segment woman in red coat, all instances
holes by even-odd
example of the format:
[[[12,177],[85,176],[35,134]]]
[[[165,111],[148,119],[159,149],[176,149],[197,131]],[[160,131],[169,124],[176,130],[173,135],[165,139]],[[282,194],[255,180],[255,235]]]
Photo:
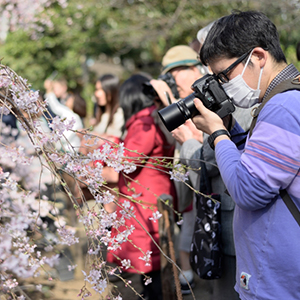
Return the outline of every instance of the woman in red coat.
[[[152,283],[145,287],[145,297],[158,300],[162,298],[161,294],[160,271],[160,252],[148,234],[148,232],[158,245],[159,241],[158,221],[155,218],[157,211],[157,198],[162,194],[170,194],[175,198],[175,189],[167,169],[157,165],[157,158],[166,157],[172,157],[174,152],[174,146],[168,143],[165,136],[157,125],[153,116],[157,114],[154,99],[150,98],[143,93],[143,83],[150,80],[143,75],[136,74],[132,76],[124,82],[120,89],[120,104],[123,109],[126,123],[126,135],[124,140],[125,154],[128,160],[140,166],[132,173],[128,174],[120,173],[118,186],[120,194],[119,204],[123,206],[129,201],[134,210],[134,214],[139,223],[134,218],[126,219],[125,227],[129,229],[132,224],[136,230],[127,238],[133,242],[123,242],[120,248],[114,251],[109,251],[107,261],[119,263],[129,260],[131,267],[122,269],[127,272],[142,272],[152,277]],[[122,228],[112,228],[112,235],[116,235],[125,228],[123,225]],[[121,195],[133,197],[134,201],[130,201]],[[118,207],[117,212],[123,211],[121,207]],[[151,251],[151,257],[148,261],[149,255]]]

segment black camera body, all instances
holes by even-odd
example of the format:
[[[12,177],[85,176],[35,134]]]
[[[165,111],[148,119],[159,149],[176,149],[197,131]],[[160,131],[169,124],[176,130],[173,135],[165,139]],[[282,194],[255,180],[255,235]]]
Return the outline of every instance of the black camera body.
[[[179,98],[179,94],[177,88],[176,82],[173,76],[170,72],[166,72],[168,73],[159,76],[158,79],[165,81],[170,88],[175,99],[177,99]],[[143,92],[144,94],[153,98],[159,98],[158,94],[150,83],[151,82],[147,82],[143,84]]]
[[[199,112],[195,106],[193,102],[193,98],[199,98],[203,103],[205,107],[212,111],[216,113],[222,118],[230,114],[236,110],[231,100],[225,92],[218,80],[216,76],[207,74],[203,77],[195,81],[191,87],[194,92],[185,98],[162,109],[158,111],[160,117],[166,127],[170,132],[186,122],[189,119],[199,114]]]

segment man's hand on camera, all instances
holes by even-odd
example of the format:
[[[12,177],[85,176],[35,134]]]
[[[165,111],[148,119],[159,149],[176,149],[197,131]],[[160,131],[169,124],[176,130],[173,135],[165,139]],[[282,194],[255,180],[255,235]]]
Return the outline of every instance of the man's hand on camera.
[[[168,100],[165,93],[167,92],[169,95],[171,102],[176,102],[176,100],[174,97],[170,88],[165,81],[162,80],[152,79],[150,82],[153,87],[157,93],[164,106],[168,106],[169,105]]]
[[[195,125],[191,120],[187,120],[185,123],[174,130],[172,131],[172,135],[181,145],[186,141],[190,139],[195,139],[199,141],[201,143],[203,143],[203,135],[202,131],[198,130]]]
[[[194,99],[194,104],[198,111],[199,111],[200,115],[195,116],[192,120],[198,129],[210,135],[214,132],[221,129],[226,129],[226,128],[223,123],[223,120],[214,112],[208,109],[203,105],[202,101],[197,98]]]

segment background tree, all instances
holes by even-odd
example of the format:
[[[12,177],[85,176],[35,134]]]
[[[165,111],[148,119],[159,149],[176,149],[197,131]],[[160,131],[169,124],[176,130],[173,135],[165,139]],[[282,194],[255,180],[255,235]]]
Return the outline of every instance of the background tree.
[[[78,0],[58,1],[40,0],[35,2],[39,2],[43,9],[37,9],[37,15],[32,19],[35,26],[23,26],[24,21],[20,22],[19,27],[15,24],[8,33],[6,38],[1,47],[1,55],[3,62],[33,83],[33,87],[43,91],[43,81],[55,71],[65,76],[71,88],[83,88],[86,98],[90,97],[95,76],[105,70],[93,69],[89,67],[99,60],[111,63],[111,67],[116,66],[122,67],[124,78],[133,71],[140,70],[149,72],[154,76],[158,76],[160,69],[160,61],[166,50],[177,44],[188,44],[196,37],[197,31],[212,21],[236,9],[244,10],[249,9],[255,9],[264,12],[276,25],[280,33],[282,45],[288,58],[289,62],[297,63],[295,52],[295,47],[300,38],[298,27],[300,22],[299,11],[300,2],[296,0],[254,1],[240,1],[234,0],[226,2],[218,0],[208,2],[201,0],[110,0],[87,0],[83,2]]]

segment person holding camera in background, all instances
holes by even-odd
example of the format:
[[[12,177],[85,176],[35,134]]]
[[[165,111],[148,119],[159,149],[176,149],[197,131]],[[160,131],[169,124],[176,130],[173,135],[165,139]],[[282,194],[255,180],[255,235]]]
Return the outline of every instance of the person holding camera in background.
[[[169,49],[166,53],[162,60],[162,72],[160,78],[167,75],[173,77],[175,81],[179,97],[184,98],[192,93],[191,86],[194,81],[202,77],[205,73],[203,66],[197,58],[198,54],[190,47],[186,45],[179,45]],[[178,209],[183,218],[179,240],[179,254],[180,264],[184,277],[180,272],[179,276],[182,294],[187,294],[191,293],[189,286],[186,281],[187,279],[191,287],[194,287],[193,273],[189,261],[189,255],[195,219],[195,215],[193,209],[193,191],[182,182],[174,181],[177,193],[178,203]],[[168,106],[169,104],[166,97],[166,91],[170,98],[171,102],[177,101],[173,95],[177,93],[172,88],[172,92],[169,86],[165,81],[152,79],[150,82],[156,91],[164,105]],[[195,125],[189,121],[191,136],[201,144],[202,144],[202,132],[196,129]],[[197,174],[189,169],[189,180],[191,185],[197,189]],[[180,149],[180,145],[176,144],[175,157],[178,161]]]
[[[248,109],[257,103],[263,103],[254,113],[257,118],[255,126],[251,129],[242,153],[229,137],[243,131],[237,122],[233,120],[231,128],[224,126],[223,120],[214,112],[206,108],[201,100],[194,98],[194,105],[200,113],[192,119],[198,129],[208,134],[211,147],[215,149],[216,160],[225,185],[236,204],[235,208],[233,226],[237,262],[236,283],[235,288],[242,300],[259,299],[269,300],[274,299],[299,299],[300,286],[295,279],[299,277],[300,271],[299,244],[299,226],[293,216],[300,209],[300,179],[300,94],[293,87],[287,91],[283,85],[287,80],[292,86],[292,79],[298,83],[299,72],[292,64],[288,65],[280,44],[276,27],[263,13],[252,11],[235,12],[216,21],[207,36],[200,52],[201,61],[210,68],[236,106]],[[287,195],[295,207],[292,214],[285,203]]]

